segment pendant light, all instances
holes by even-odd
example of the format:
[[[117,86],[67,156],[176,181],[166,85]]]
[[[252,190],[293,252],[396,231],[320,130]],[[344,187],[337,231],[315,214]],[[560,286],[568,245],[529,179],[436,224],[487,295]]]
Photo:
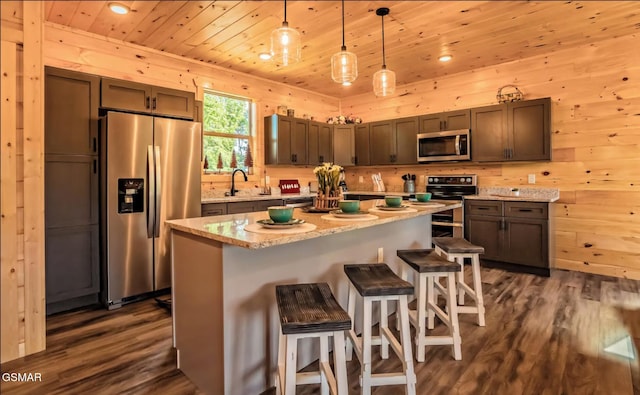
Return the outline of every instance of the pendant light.
[[[298,31],[288,26],[286,14],[286,0],[284,0],[284,20],[281,27],[273,31],[271,35],[271,54],[273,60],[285,66],[299,62],[301,58],[301,37]]]
[[[341,50],[333,55],[331,59],[331,73],[333,81],[340,83],[345,86],[350,86],[357,77],[358,73],[357,66],[357,56],[353,53],[346,50],[345,41],[344,16],[344,0],[342,0],[342,45]]]
[[[382,69],[378,71],[374,74],[373,81],[374,94],[377,96],[388,96],[394,94],[396,82],[395,72],[391,71],[386,68],[385,57],[384,34],[384,16],[389,14],[389,8],[384,7],[376,9],[376,15],[381,16],[382,22],[382,56],[383,60]]]

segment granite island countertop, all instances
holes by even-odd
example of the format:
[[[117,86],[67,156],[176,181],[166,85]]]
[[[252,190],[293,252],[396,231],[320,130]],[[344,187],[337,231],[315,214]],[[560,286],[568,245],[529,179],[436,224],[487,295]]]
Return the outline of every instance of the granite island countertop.
[[[264,248],[345,232],[432,214],[438,212],[461,207],[463,202],[457,201],[434,201],[445,205],[440,207],[430,207],[412,206],[416,211],[402,211],[378,212],[372,213],[379,218],[365,221],[338,221],[322,219],[323,214],[315,213],[307,213],[298,208],[294,209],[294,218],[301,219],[316,226],[315,230],[306,233],[288,234],[265,234],[248,232],[243,228],[247,225],[255,223],[259,220],[269,218],[267,211],[248,213],[194,218],[167,221],[167,225],[172,229],[228,244],[250,249]],[[365,211],[382,202],[377,200],[361,201],[361,210]]]
[[[464,196],[464,200],[491,200],[510,201],[533,202],[546,202],[550,203],[559,200],[559,189],[555,188],[542,188],[518,187],[519,191],[519,196],[513,195],[512,188],[507,187],[479,187],[478,195],[470,195]]]

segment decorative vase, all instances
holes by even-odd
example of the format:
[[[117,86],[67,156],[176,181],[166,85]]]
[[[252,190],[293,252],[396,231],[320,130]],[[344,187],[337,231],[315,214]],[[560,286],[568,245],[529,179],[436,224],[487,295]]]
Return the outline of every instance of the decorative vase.
[[[342,192],[339,190],[331,190],[327,186],[324,191],[318,190],[316,199],[315,200],[315,208],[320,209],[338,209],[339,205],[339,201],[342,200]]]

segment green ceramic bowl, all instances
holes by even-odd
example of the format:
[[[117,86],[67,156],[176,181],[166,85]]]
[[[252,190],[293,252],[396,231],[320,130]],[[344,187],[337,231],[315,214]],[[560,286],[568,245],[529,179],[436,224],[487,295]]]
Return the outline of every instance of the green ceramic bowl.
[[[400,207],[402,204],[402,197],[400,196],[385,196],[385,202],[388,207]]]
[[[291,220],[293,216],[293,212],[294,208],[285,206],[272,206],[268,208],[269,217],[276,223],[285,223]]]
[[[360,207],[360,201],[358,200],[340,200],[339,202],[339,206],[340,210],[344,213],[355,213],[359,211]]]
[[[432,193],[426,192],[424,193],[416,193],[415,196],[418,202],[426,202],[430,200],[432,196]]]

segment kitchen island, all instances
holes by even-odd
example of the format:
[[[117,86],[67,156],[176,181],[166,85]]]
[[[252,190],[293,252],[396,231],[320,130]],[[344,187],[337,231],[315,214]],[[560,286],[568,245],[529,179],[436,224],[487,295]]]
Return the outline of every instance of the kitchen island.
[[[396,257],[396,249],[427,248],[431,247],[431,213],[461,207],[461,202],[443,202],[437,207],[413,206],[407,211],[380,212],[374,208],[385,201],[374,200],[361,203],[361,210],[374,209],[366,220],[331,219],[330,214],[307,213],[295,208],[294,218],[303,219],[314,230],[291,234],[267,234],[250,232],[244,228],[268,217],[267,212],[261,212],[167,221],[171,229],[172,255],[172,297],[174,346],[177,350],[178,368],[207,394],[258,394],[273,385],[276,366],[279,321],[275,300],[275,285],[321,281],[329,283],[339,303],[346,308],[348,281],[342,270],[344,264],[377,262],[380,258],[397,272],[399,261]],[[317,346],[309,342],[300,342],[298,358],[299,368],[317,359]]]

